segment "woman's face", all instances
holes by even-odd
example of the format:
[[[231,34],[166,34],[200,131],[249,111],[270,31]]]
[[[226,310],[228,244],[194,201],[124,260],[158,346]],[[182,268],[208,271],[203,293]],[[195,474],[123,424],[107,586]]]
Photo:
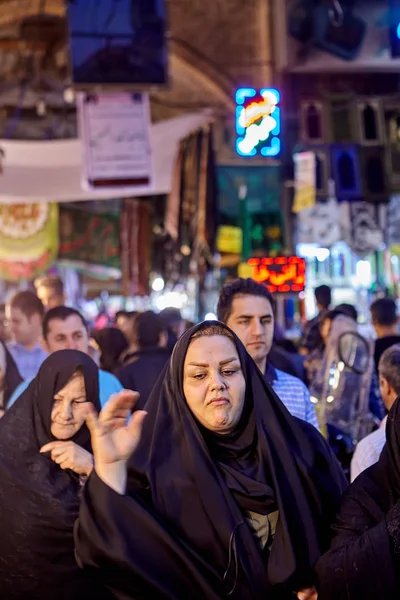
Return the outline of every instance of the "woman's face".
[[[85,420],[84,413],[87,405],[85,385],[83,376],[81,372],[77,371],[63,388],[55,395],[53,405],[51,416],[51,432],[53,436],[59,440],[67,440],[73,437],[77,431],[81,428]]]
[[[209,430],[222,434],[227,434],[233,431],[240,420],[243,410],[246,386],[237,351],[232,341],[224,335],[200,337],[190,344],[184,361],[184,392],[187,404],[198,421]]]

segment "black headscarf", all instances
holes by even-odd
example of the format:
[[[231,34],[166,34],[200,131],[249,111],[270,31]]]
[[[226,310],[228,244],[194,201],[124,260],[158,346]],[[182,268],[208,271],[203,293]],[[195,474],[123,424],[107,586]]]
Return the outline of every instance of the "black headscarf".
[[[12,356],[8,350],[5,344],[0,339],[0,344],[2,347],[0,350],[4,355],[5,371],[4,384],[3,391],[2,408],[6,409],[9,401],[11,397],[15,390],[18,386],[23,380],[19,372],[15,362]]]
[[[98,370],[94,362],[86,355],[78,351],[66,350],[52,354],[43,364],[37,376],[18,400],[6,413],[0,421],[0,572],[1,589],[0,596],[8,599],[27,598],[40,600],[71,597],[80,598],[86,580],[78,570],[74,558],[73,525],[78,513],[80,488],[79,479],[72,471],[64,471],[46,455],[40,454],[40,448],[55,439],[51,432],[51,413],[55,394],[63,388],[77,369],[81,369],[84,379],[87,399],[100,411],[98,387]],[[84,424],[71,440],[85,449],[91,451],[89,430]]]
[[[183,366],[191,336],[213,324],[231,331],[220,323],[207,322],[196,326],[184,334],[176,344],[170,363],[160,377],[145,407],[148,412],[140,445],[131,460],[128,472],[128,498],[114,495],[106,502],[104,486],[96,508],[96,497],[90,482],[80,516],[76,547],[84,564],[103,567],[108,555],[110,571],[120,562],[133,573],[130,585],[135,586],[135,577],[152,580],[151,565],[166,560],[161,550],[172,544],[169,532],[192,551],[184,553],[185,567],[195,573],[190,597],[201,597],[201,588],[211,587],[218,596],[228,594],[240,600],[266,598],[271,585],[282,584],[290,592],[312,583],[312,567],[328,543],[330,525],[346,482],[339,466],[319,432],[313,426],[292,417],[266,382],[238,338],[234,337],[246,383],[245,410],[239,426],[231,436],[214,435],[199,425],[187,405],[183,391]],[[266,514],[279,509],[279,520],[269,560],[261,552],[253,534],[245,520],[245,510]],[[147,533],[158,541],[151,546],[152,557],[146,561],[146,551],[134,522],[144,522],[143,507],[147,507],[153,524]],[[172,558],[165,568],[177,581],[181,576]],[[131,522],[132,534],[128,539],[129,522],[118,530],[121,513]],[[120,571],[115,571],[113,590],[119,590]],[[121,553],[120,538],[124,538],[130,553]],[[167,583],[163,581],[165,597],[179,597],[165,591]],[[103,534],[105,527],[110,536],[106,542]],[[186,596],[182,582],[182,598]],[[154,508],[158,517],[151,517]]]

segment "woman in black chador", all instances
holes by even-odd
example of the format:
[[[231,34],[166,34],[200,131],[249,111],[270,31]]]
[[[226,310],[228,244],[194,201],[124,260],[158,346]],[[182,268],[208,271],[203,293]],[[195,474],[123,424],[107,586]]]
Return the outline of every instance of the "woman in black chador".
[[[216,322],[205,322],[187,331],[176,344],[171,360],[160,377],[143,411],[136,411],[126,427],[126,420],[135,398],[134,393],[126,392],[108,403],[98,418],[95,412],[88,416],[96,467],[85,487],[75,539],[78,560],[82,566],[98,568],[98,575],[118,599],[216,600],[227,597],[239,600],[310,598],[315,598],[313,566],[329,543],[329,529],[346,482],[324,439],[314,427],[292,417],[268,385],[239,340],[226,326]]]
[[[93,590],[96,600],[107,597],[91,580],[89,574],[81,571],[77,566],[74,553],[73,527],[78,514],[82,486],[93,465],[89,432],[85,424],[85,408],[90,403],[96,413],[100,408],[98,389],[98,369],[92,360],[81,352],[66,350],[52,354],[43,364],[36,378],[0,421],[0,598],[6,600],[87,600]]]

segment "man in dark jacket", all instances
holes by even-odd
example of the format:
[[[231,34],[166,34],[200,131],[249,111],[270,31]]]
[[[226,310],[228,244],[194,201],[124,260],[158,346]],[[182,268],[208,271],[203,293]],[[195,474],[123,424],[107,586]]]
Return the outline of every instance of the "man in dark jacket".
[[[140,396],[139,402],[136,408],[142,408],[145,404],[150,394],[157,379],[170,357],[170,352],[167,348],[167,334],[161,317],[151,311],[146,312],[137,314],[133,323],[133,333],[137,350],[127,358],[128,363],[118,371],[117,376],[124,388],[139,392]]]

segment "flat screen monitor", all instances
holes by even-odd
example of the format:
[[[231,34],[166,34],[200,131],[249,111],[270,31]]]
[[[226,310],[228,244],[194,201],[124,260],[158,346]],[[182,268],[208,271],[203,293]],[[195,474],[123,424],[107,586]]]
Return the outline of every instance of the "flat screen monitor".
[[[92,88],[109,89],[148,89],[167,85],[167,71],[168,55],[166,39],[166,17],[165,0],[69,0],[67,14],[73,83],[76,89],[87,90]]]

